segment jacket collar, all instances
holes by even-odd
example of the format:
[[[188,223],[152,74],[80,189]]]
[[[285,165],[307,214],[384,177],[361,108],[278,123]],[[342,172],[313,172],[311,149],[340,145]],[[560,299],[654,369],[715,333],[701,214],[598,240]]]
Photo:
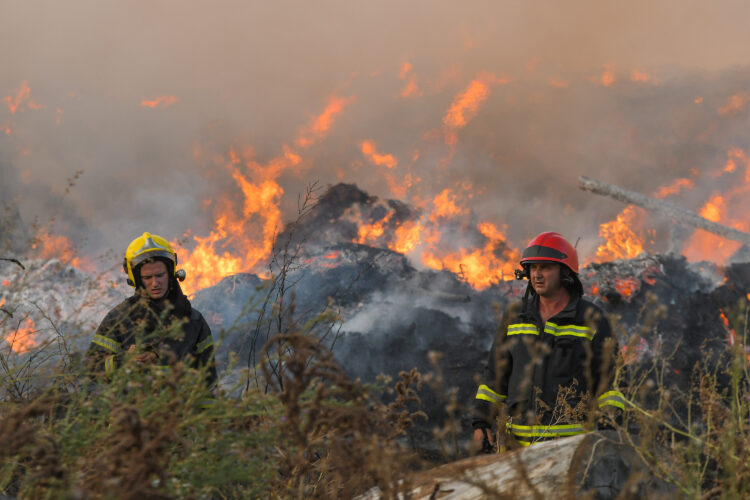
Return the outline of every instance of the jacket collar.
[[[547,321],[571,320],[576,319],[578,307],[581,298],[578,294],[571,294],[571,298],[567,305],[559,312]],[[542,324],[541,317],[539,310],[539,296],[535,295],[529,304],[524,314],[527,318],[533,318],[535,323]]]

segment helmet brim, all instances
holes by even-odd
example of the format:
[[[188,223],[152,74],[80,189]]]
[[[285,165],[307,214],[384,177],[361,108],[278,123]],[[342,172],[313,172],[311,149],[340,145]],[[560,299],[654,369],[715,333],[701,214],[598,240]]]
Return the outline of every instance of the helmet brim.
[[[174,255],[170,252],[166,250],[155,249],[150,251],[145,252],[131,259],[131,265],[132,269],[134,269],[144,262],[150,259],[164,258],[168,260],[174,264],[175,260]]]

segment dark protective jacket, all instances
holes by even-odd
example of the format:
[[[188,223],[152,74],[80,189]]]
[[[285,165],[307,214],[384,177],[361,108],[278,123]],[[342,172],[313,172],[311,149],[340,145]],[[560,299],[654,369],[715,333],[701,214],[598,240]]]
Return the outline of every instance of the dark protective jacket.
[[[596,305],[575,295],[564,309],[544,323],[539,313],[539,297],[534,295],[524,311],[523,304],[514,304],[505,312],[499,333],[492,345],[483,380],[476,394],[474,428],[488,427],[502,405],[508,418],[506,428],[521,446],[537,441],[586,432],[590,426],[585,426],[592,408],[610,406],[624,410],[625,401],[623,395],[612,386],[618,349],[606,316]]]
[[[217,375],[213,360],[213,345],[211,331],[201,313],[191,307],[189,302],[178,286],[172,288],[166,300],[154,301],[141,295],[138,290],[133,296],[125,300],[109,312],[99,326],[87,352],[92,373],[106,372],[109,376],[121,365],[124,355],[132,345],[136,345],[139,352],[151,351],[157,355],[157,365],[167,366],[178,360],[186,361],[193,368],[208,365],[207,383],[212,386],[216,381]]]

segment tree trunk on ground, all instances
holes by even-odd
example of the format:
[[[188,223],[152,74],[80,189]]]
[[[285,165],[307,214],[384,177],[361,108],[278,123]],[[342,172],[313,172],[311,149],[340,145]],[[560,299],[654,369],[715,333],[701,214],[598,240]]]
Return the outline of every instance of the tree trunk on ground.
[[[604,431],[549,441],[503,454],[475,456],[419,473],[413,479],[414,488],[409,497],[415,499],[435,499],[466,500],[493,498],[529,499],[534,498],[582,498],[603,499],[626,498],[673,498],[676,492],[673,488],[653,475],[631,447],[621,443],[615,431]],[[378,490],[372,490],[359,498],[366,500],[379,498]]]

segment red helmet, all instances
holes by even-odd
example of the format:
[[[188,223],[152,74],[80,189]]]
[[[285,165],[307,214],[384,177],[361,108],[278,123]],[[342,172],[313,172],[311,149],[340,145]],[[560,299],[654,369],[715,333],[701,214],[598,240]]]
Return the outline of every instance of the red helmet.
[[[578,258],[576,249],[558,233],[554,232],[545,232],[540,234],[532,240],[524,251],[520,263],[523,266],[537,262],[557,262],[565,265],[574,273],[578,274]]]

